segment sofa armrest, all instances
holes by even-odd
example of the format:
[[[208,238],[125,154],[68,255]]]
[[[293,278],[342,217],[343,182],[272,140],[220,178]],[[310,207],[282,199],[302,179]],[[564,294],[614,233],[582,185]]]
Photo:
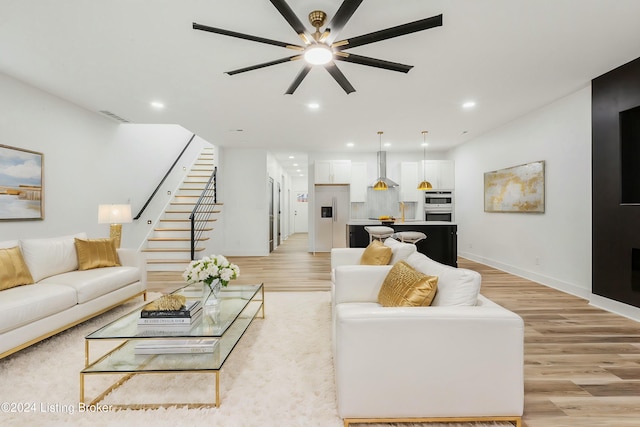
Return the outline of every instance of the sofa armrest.
[[[392,266],[387,265],[381,266],[368,266],[353,265],[351,266],[341,266],[335,269],[335,288],[334,301],[336,304],[354,302],[376,302],[380,288]]]
[[[523,346],[524,328],[522,319],[514,313],[480,298],[480,306],[389,308],[371,304],[340,304],[336,306],[335,369],[339,415],[343,418],[404,418],[409,417],[522,416],[524,393],[523,370]]]
[[[146,270],[146,261],[144,255],[137,251],[133,249],[127,248],[118,248],[117,251],[119,260],[121,265],[126,266],[139,268],[141,276],[140,280],[146,288],[147,279]]]
[[[334,269],[339,266],[346,265],[359,265],[361,257],[364,252],[365,248],[331,248],[331,268]]]

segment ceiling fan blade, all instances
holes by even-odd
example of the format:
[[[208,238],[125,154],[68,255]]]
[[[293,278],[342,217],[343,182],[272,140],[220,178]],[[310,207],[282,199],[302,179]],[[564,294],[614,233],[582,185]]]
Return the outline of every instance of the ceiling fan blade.
[[[200,24],[193,22],[193,29],[214,33],[228,36],[252,41],[288,48],[298,50],[305,50],[302,46],[293,45],[289,43],[282,42],[275,40],[250,35],[222,29],[208,26]]]
[[[305,27],[287,3],[283,0],[270,0],[274,6],[294,30],[301,38],[305,44],[310,44],[312,40]]]
[[[360,5],[363,0],[344,0],[334,16],[324,31],[329,31],[329,36],[325,39],[328,44],[332,43]]]
[[[395,71],[406,73],[414,66],[409,65],[377,59],[349,53],[349,54],[341,54],[336,54],[334,58],[338,60],[374,67]]]
[[[400,36],[421,31],[439,26],[442,26],[442,14],[432,17],[381,30],[334,43],[334,47],[339,50],[347,49],[372,43]]]
[[[354,88],[349,82],[342,72],[338,68],[334,62],[331,62],[323,66],[342,88],[348,94],[355,92]]]
[[[313,67],[309,64],[307,64],[301,70],[294,80],[285,93],[286,94],[292,95],[307,75],[311,69]]]
[[[300,54],[294,56],[288,57],[264,63],[259,64],[252,66],[234,70],[225,73],[229,75],[233,75],[262,68],[283,63],[292,61],[301,58]]]

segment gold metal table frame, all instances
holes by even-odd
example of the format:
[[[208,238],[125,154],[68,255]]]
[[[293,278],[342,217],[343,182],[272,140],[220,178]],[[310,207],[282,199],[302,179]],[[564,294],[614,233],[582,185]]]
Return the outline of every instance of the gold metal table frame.
[[[111,409],[154,409],[162,407],[180,406],[190,408],[220,407],[220,372],[224,363],[255,318],[265,318],[264,299],[264,285],[232,285],[224,288],[220,295],[220,315],[217,319],[217,324],[204,316],[188,331],[172,332],[159,331],[160,335],[146,335],[140,332],[137,323],[141,307],[117,319],[85,337],[85,367],[80,373],[80,402],[89,405],[97,405],[110,393],[136,375],[149,374],[190,374],[197,373],[215,375],[215,400],[209,403],[108,404]],[[213,353],[135,355],[134,348],[136,343],[143,339],[185,339],[218,338],[218,344]],[[89,402],[85,402],[85,383],[88,376],[122,374],[121,378]],[[90,361],[90,342],[116,340],[122,342],[94,361]],[[200,298],[202,288],[187,287],[175,291],[191,298]]]

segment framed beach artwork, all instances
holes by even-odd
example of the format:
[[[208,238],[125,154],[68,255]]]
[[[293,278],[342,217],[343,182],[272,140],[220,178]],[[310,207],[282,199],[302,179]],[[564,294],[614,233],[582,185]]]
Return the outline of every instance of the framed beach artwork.
[[[545,213],[545,161],[537,161],[531,163],[484,173],[484,212]]]
[[[15,220],[40,220],[44,218],[43,194],[43,154],[32,151],[0,144],[0,221]]]

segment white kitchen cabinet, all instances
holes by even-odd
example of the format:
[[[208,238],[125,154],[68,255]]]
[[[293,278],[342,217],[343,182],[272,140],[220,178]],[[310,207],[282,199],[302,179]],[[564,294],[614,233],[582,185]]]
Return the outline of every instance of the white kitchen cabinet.
[[[366,202],[367,186],[368,186],[367,179],[367,164],[364,162],[355,162],[351,164],[351,173],[350,196],[350,200],[353,204],[353,202]]]
[[[323,160],[315,162],[315,184],[349,184],[351,180],[351,160]]]
[[[434,190],[445,189],[450,190],[455,189],[455,171],[454,162],[451,160],[423,160],[424,168],[424,178],[431,183]]]
[[[400,201],[405,202],[417,202],[421,200],[421,191],[417,190],[417,186],[422,180],[422,172],[419,167],[422,166],[417,162],[401,162],[400,173]]]

